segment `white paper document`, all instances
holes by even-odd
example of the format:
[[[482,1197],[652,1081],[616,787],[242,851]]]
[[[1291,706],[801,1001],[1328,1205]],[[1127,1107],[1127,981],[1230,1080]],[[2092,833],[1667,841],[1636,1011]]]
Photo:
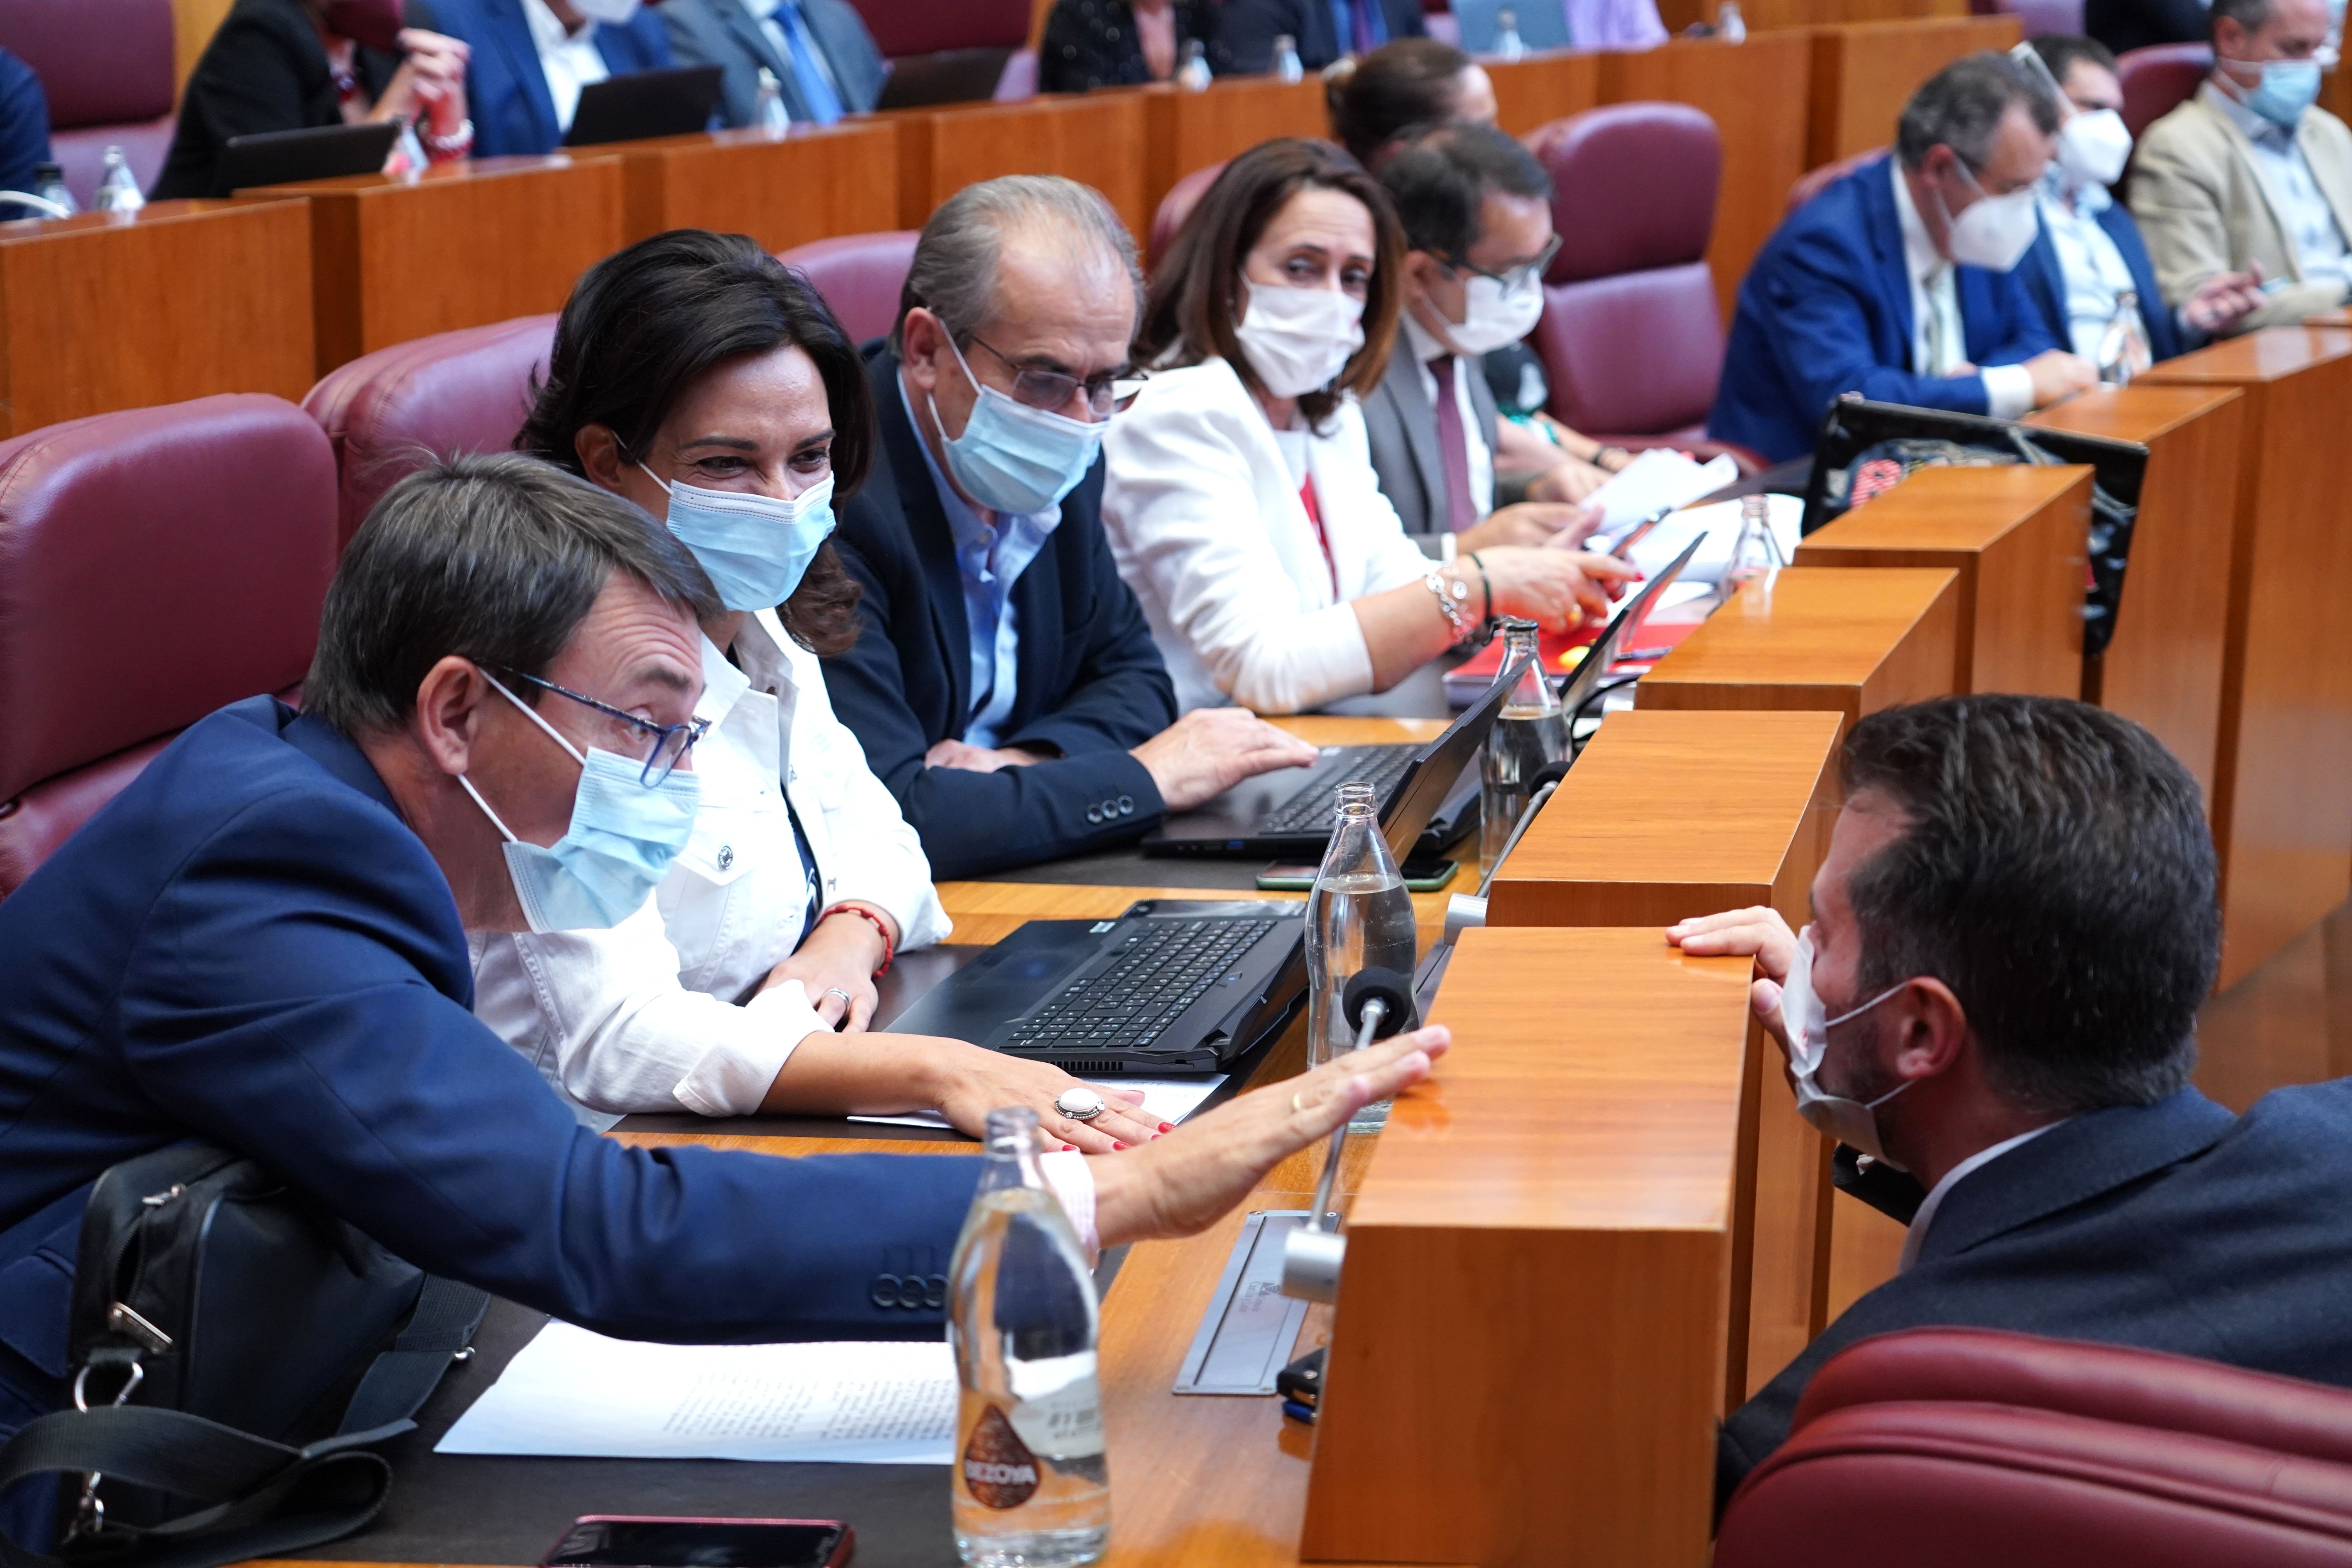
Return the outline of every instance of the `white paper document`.
[[[1180,1123],[1225,1080],[1225,1074],[1180,1079],[1118,1079],[1108,1086],[1143,1092],[1142,1114],[1156,1122]],[[932,1111],[902,1114],[851,1116],[850,1121],[937,1128],[950,1127],[945,1118]]]
[[[1588,497],[1586,504],[1601,506],[1604,516],[1598,531],[1614,534],[1664,508],[1684,507],[1738,479],[1738,465],[1726,454],[1701,465],[1678,451],[1665,448],[1645,449]]]
[[[1705,536],[1699,550],[1683,569],[1675,586],[1718,584],[1728,564],[1742,524],[1742,501],[1732,500],[1684,509],[1663,520],[1654,530],[1633,547],[1629,558],[1645,572],[1655,573],[1670,563],[1695,537]],[[1785,562],[1793,559],[1804,507],[1801,498],[1780,494],[1767,495],[1769,523]]]
[[[609,1339],[562,1321],[550,1321],[438,1442],[436,1452],[479,1455],[948,1464],[952,1458],[958,1397],[952,1355],[945,1342],[839,1342],[731,1346],[675,1346]]]

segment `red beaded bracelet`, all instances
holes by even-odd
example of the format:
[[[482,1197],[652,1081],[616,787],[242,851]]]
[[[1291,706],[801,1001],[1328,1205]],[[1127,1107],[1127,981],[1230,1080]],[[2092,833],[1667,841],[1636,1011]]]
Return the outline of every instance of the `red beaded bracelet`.
[[[818,923],[836,913],[848,913],[860,917],[872,924],[880,936],[884,945],[884,955],[880,963],[872,973],[877,978],[887,973],[895,954],[895,944],[888,927],[881,918],[871,910],[857,905],[845,902],[830,906],[820,914]]]

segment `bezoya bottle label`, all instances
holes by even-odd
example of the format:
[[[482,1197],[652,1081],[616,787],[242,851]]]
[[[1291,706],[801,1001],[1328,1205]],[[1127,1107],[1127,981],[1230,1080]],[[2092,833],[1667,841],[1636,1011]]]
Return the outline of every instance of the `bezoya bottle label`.
[[[993,1510],[1014,1509],[1030,1499],[1045,1479],[1044,1466],[1056,1460],[1094,1458],[1106,1451],[1095,1354],[1084,1352],[1011,1366],[1017,1396],[1008,1412],[991,1401],[983,1404],[963,1443],[961,1462],[965,1484],[974,1500]]]

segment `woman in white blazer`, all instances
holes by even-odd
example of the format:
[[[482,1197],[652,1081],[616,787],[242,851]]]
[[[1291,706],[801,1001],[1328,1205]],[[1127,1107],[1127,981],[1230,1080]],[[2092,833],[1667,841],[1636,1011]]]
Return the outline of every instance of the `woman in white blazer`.
[[[1122,574],[1140,600],[1186,709],[1232,700],[1266,713],[1304,711],[1351,695],[1388,689],[1499,615],[1528,616],[1558,630],[1607,608],[1609,586],[1630,574],[1616,561],[1551,547],[1495,547],[1440,565],[1412,543],[1378,485],[1356,396],[1376,385],[1387,367],[1398,314],[1403,240],[1383,191],[1348,154],[1326,142],[1287,139],[1262,144],[1230,163],[1196,208],[1153,279],[1136,353],[1153,371],[1133,405],[1109,423],[1104,516]]]
[[[863,479],[876,437],[870,390],[861,358],[812,289],[745,237],[681,230],[624,249],[584,276],[561,318],[546,384],[517,445],[662,517],[703,564],[730,613],[704,628],[698,811],[691,840],[646,905],[611,929],[475,935],[477,1012],[593,1121],[633,1111],[880,1113],[932,1109],[975,1134],[990,1108],[1027,1103],[1064,1145],[1099,1151],[1156,1135],[1121,1097],[1087,1123],[1062,1115],[1054,1101],[1076,1082],[1057,1068],[941,1038],[864,1033],[877,998],[873,980],[898,951],[938,942],[950,932],[919,839],[831,707],[817,658],[856,636],[856,589],[829,545],[832,494]]]

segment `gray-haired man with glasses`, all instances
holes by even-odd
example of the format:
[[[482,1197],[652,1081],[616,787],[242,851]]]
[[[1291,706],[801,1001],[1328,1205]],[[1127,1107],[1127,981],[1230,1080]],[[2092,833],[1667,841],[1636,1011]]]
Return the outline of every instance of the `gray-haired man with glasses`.
[[[1137,601],[1118,574],[1100,522],[1102,433],[1141,384],[1129,354],[1141,290],[1132,240],[1097,192],[1059,177],[1012,176],[969,186],[940,207],[920,236],[890,342],[868,351],[886,458],[842,514],[835,544],[861,589],[865,630],[855,648],[826,662],[832,702],[919,833],[936,875],[946,880],[1119,843],[1262,771],[1315,762],[1317,752],[1239,709],[1203,710],[1177,720],[1172,689]]]

